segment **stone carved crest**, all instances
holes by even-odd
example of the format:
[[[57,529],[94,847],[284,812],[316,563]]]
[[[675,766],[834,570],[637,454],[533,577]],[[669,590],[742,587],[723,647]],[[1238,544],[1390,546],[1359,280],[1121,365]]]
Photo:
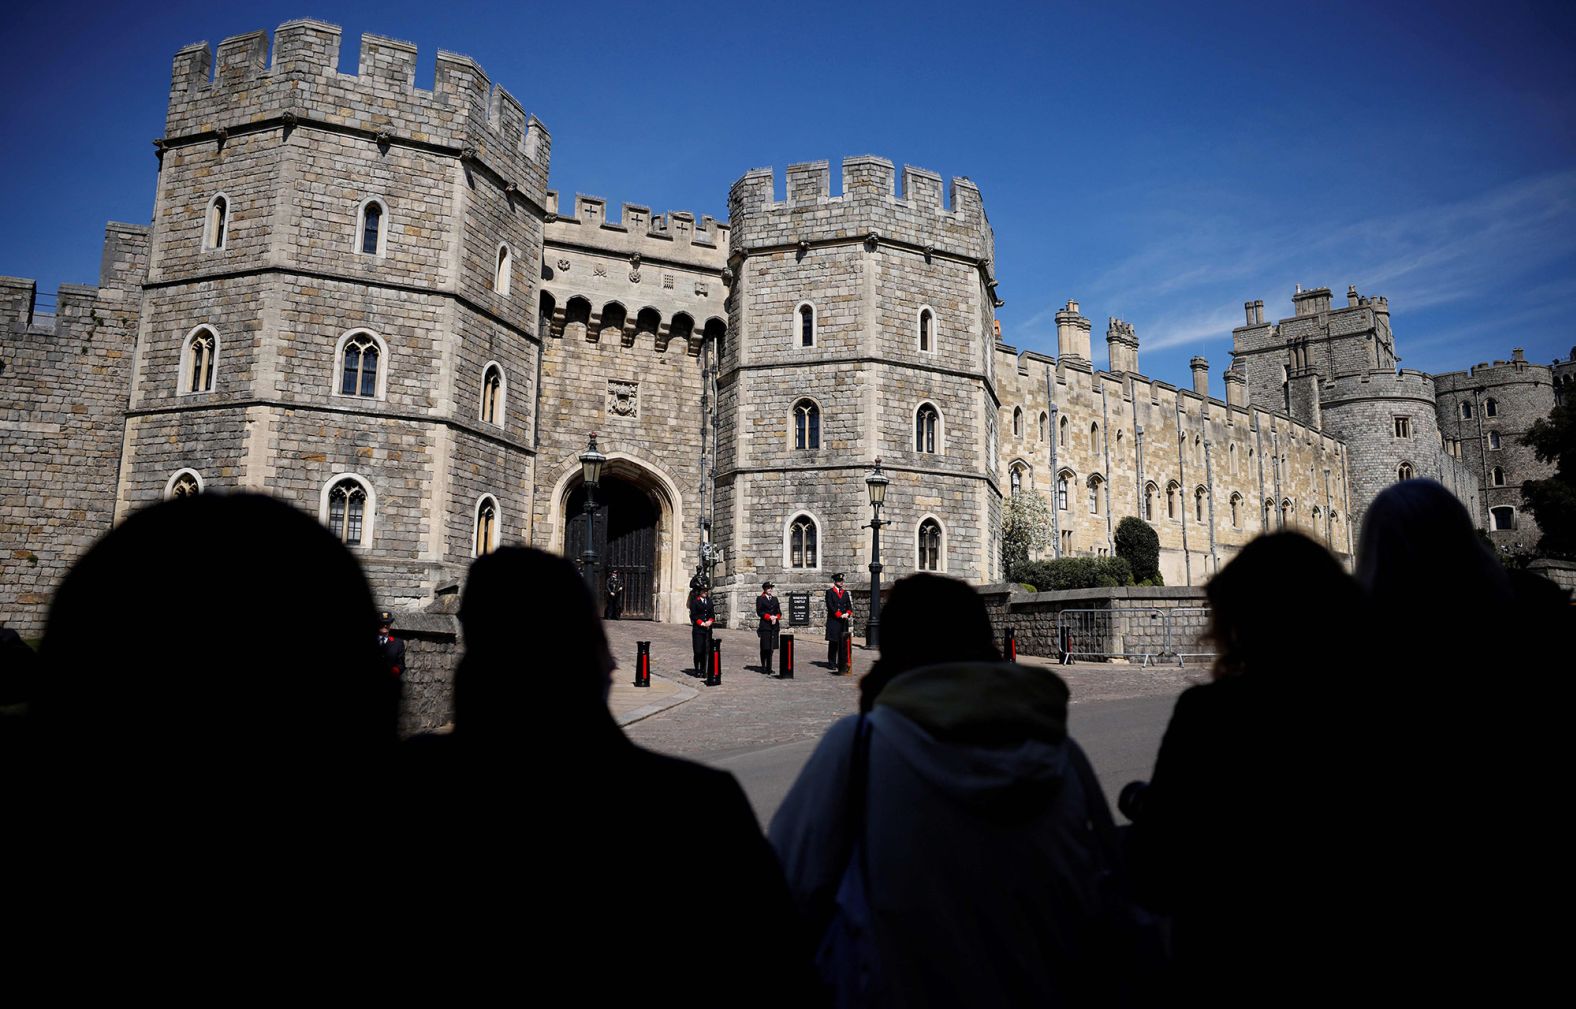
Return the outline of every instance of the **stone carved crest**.
[[[599,264],[594,267],[593,272],[595,276],[604,277],[608,274],[605,265]]]
[[[706,283],[697,281],[695,285],[694,292],[697,296],[705,297],[709,296],[709,288]]]
[[[610,380],[608,384],[608,413],[613,416],[634,418],[637,414],[638,402],[638,382]]]
[[[570,270],[571,262],[567,259],[562,258],[557,261],[557,267],[560,272],[566,272]]]
[[[663,274],[663,289],[674,289],[674,276],[671,274]]]
[[[636,284],[640,283],[641,275],[638,270],[630,271],[629,278],[630,282]]]

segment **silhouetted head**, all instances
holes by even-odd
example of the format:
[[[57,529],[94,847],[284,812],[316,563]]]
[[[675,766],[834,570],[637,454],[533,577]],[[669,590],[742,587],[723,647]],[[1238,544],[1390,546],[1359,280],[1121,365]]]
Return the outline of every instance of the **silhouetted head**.
[[[522,732],[527,721],[543,717],[574,720],[607,716],[606,700],[614,665],[591,593],[570,560],[535,549],[506,546],[473,562],[462,595],[460,617],[464,633],[465,655],[455,679],[455,725],[457,735],[492,734],[499,730]]]
[[[1211,609],[1211,623],[1204,636],[1216,649],[1215,677],[1251,672],[1274,672],[1310,668],[1329,661],[1332,646],[1341,642],[1360,649],[1363,638],[1359,630],[1363,612],[1360,588],[1323,546],[1296,532],[1277,532],[1255,538],[1209,581],[1205,590]]]
[[[1358,551],[1357,575],[1379,611],[1393,617],[1415,612],[1426,619],[1450,621],[1456,613],[1482,619],[1486,609],[1501,610],[1509,607],[1513,594],[1508,577],[1500,562],[1488,551],[1461,502],[1442,485],[1432,480],[1416,479],[1396,483],[1377,495],[1365,515]]]
[[[283,503],[263,496],[206,494],[159,503],[136,513],[93,546],[68,573],[53,600],[40,655],[45,669],[33,709],[42,740],[70,760],[134,774],[150,762],[159,764],[147,784],[178,792],[185,781],[255,772],[284,777],[280,764],[317,765],[327,775],[334,756],[356,760],[395,741],[398,694],[380,660],[373,626],[374,600],[356,560],[318,521]]]
[[[1000,662],[989,617],[982,597],[963,581],[932,574],[914,574],[896,582],[882,607],[880,633],[880,658],[860,683],[860,710],[869,712],[877,695],[896,675],[924,666],[967,661]]]

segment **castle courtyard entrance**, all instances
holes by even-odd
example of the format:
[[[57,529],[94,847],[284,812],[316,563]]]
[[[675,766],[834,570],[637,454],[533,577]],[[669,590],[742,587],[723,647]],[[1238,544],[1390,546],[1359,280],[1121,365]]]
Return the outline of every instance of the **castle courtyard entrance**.
[[[599,606],[605,606],[607,601],[605,587],[608,577],[616,571],[624,583],[622,615],[624,619],[653,619],[657,617],[656,605],[659,508],[651,493],[632,482],[614,475],[605,475],[596,493],[596,508],[593,514],[593,537],[598,569],[594,580]],[[579,486],[569,496],[566,504],[565,555],[578,561],[585,549],[587,517],[584,511],[586,494],[584,486]]]

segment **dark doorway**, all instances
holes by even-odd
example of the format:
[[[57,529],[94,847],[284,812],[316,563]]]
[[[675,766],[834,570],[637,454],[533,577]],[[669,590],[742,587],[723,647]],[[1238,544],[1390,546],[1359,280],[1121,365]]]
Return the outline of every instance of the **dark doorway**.
[[[622,616],[627,619],[654,619],[656,556],[658,510],[650,495],[634,484],[616,477],[604,477],[596,493],[597,506],[594,517],[594,539],[598,570],[594,582],[599,607],[606,605],[605,582],[610,573],[618,571],[624,581]],[[567,505],[565,555],[578,562],[585,549],[586,516],[584,512],[585,488],[581,486],[571,493]]]

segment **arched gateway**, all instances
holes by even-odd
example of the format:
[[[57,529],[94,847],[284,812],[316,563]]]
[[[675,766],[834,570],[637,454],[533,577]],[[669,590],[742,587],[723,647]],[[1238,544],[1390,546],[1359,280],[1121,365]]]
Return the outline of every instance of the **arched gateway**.
[[[686,569],[681,557],[682,505],[672,481],[657,468],[622,453],[610,453],[595,498],[595,510],[590,517],[597,569],[594,580],[599,606],[607,599],[603,592],[607,578],[616,570],[623,579],[623,619],[684,620],[681,611],[687,585]],[[584,554],[587,533],[586,492],[577,465],[558,481],[554,547],[577,563]]]

